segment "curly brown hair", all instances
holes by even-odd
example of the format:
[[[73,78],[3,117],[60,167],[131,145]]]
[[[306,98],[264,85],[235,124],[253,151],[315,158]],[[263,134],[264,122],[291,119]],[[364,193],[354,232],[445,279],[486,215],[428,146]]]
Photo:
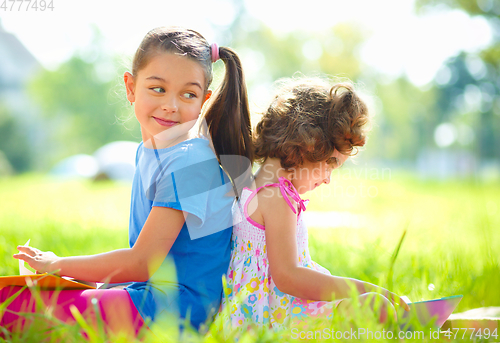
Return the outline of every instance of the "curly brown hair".
[[[335,149],[345,155],[353,155],[366,141],[367,124],[369,120],[369,115],[367,106],[354,90],[354,86],[349,82],[344,82],[333,85],[320,78],[302,78],[294,80],[287,80],[277,93],[261,120],[257,125],[253,137],[256,160],[262,162],[268,158],[278,158],[281,162],[281,166],[287,170],[302,165],[305,160],[312,162],[326,161],[330,158]]]

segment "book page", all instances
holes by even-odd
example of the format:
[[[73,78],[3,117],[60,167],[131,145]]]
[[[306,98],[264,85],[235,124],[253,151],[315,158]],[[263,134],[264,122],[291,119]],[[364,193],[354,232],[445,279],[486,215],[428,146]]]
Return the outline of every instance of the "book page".
[[[34,275],[35,273],[28,269],[25,265],[25,261],[21,260],[19,260],[19,275]],[[29,246],[30,240],[29,238],[28,240],[24,246]]]

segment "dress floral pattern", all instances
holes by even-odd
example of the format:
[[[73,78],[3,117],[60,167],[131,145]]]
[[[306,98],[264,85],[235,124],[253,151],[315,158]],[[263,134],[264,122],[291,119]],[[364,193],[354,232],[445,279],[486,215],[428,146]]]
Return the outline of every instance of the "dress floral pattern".
[[[277,288],[269,271],[265,237],[265,228],[248,217],[246,206],[262,187],[254,191],[244,187],[240,200],[233,207],[233,219],[234,223],[231,246],[232,252],[224,289],[224,295],[221,308],[224,309],[229,306],[229,319],[233,327],[246,327],[252,323],[265,326],[281,329],[291,324],[298,324],[308,317],[320,317],[332,318],[333,310],[338,302],[314,301],[302,299],[283,293]],[[297,223],[297,246],[300,265],[330,275],[330,272],[313,261],[309,254],[307,229],[303,221],[302,212],[305,208],[305,201],[302,200],[289,180],[280,177],[279,183],[266,185],[280,187],[281,192],[295,213],[296,209],[288,199],[293,198],[299,206],[299,211]]]

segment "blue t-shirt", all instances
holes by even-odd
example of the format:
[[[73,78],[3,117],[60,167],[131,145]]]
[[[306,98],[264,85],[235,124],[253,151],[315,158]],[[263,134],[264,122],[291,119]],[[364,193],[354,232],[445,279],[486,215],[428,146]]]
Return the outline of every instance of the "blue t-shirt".
[[[140,144],[137,151],[135,176],[133,181],[129,233],[130,247],[134,245],[146,221],[153,206],[167,207],[183,211],[186,220],[178,236],[161,266],[147,282],[136,282],[126,288],[142,317],[154,320],[163,315],[174,315],[182,319],[187,318],[196,329],[218,310],[222,294],[222,276],[227,270],[230,258],[230,246],[232,227],[231,207],[234,199],[231,195],[232,187],[227,177],[221,168],[207,140],[202,138],[194,138],[165,149],[149,149]],[[166,230],[170,223],[165,223]]]

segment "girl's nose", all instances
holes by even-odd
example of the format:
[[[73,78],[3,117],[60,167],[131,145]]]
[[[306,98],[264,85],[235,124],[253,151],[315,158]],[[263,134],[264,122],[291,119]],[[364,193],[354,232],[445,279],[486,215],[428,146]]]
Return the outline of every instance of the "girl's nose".
[[[161,106],[162,110],[172,113],[176,112],[178,108],[177,107],[177,103],[175,97],[165,97],[165,98]]]
[[[328,176],[324,179],[324,183],[326,184],[329,184],[330,182],[330,176]]]

